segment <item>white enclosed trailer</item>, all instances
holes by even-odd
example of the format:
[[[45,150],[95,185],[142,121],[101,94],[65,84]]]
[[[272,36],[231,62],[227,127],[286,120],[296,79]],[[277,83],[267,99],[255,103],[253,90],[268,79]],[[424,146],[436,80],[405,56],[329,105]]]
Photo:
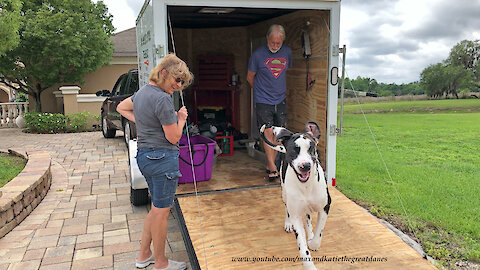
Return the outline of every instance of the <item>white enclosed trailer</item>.
[[[284,43],[292,48],[293,67],[287,71],[287,86],[288,128],[293,131],[301,131],[305,122],[314,120],[321,127],[322,138],[319,144],[322,165],[325,171],[329,183],[335,185],[338,83],[339,47],[340,0],[303,0],[298,1],[286,0],[225,0],[221,1],[177,0],[146,0],[137,19],[136,29],[137,33],[138,62],[140,86],[147,83],[150,70],[158,64],[167,53],[174,52],[187,63],[196,76],[196,86],[202,78],[198,76],[200,57],[208,57],[227,56],[231,61],[232,74],[238,74],[239,80],[233,92],[227,93],[232,95],[232,103],[226,106],[231,108],[230,120],[236,122],[235,129],[253,136],[257,133],[253,117],[252,93],[246,79],[248,60],[252,51],[265,42],[266,31],[272,23],[282,24],[286,31],[286,39]],[[194,84],[193,91],[185,91],[188,106],[190,114],[198,112],[197,104],[193,104],[194,92],[198,90]]]

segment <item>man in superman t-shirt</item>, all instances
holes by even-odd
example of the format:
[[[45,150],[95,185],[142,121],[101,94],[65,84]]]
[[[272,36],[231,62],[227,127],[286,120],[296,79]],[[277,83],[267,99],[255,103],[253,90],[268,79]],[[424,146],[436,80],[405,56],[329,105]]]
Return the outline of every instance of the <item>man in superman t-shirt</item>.
[[[267,32],[267,45],[262,46],[255,50],[249,60],[248,69],[247,80],[254,90],[254,99],[258,128],[265,124],[268,126],[285,126],[287,121],[286,94],[286,71],[291,65],[291,49],[283,43],[285,39],[285,33],[284,28],[280,25],[272,25]],[[269,181],[273,181],[280,176],[278,170],[275,164],[276,151],[269,147],[264,143],[264,147],[267,160],[267,169]],[[276,142],[271,127],[264,132],[266,139],[272,142]]]

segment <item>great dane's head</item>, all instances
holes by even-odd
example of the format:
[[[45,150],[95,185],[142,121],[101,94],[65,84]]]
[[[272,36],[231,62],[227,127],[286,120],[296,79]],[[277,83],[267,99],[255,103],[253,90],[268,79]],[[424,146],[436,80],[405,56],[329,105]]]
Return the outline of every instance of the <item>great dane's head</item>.
[[[282,145],[276,145],[267,141],[267,144],[271,147],[280,152],[285,153],[285,162],[291,166],[295,172],[299,181],[304,182],[308,181],[312,167],[318,162],[318,156],[316,146],[321,135],[319,127],[315,122],[307,122],[304,132],[300,133],[293,133],[287,129],[282,127],[271,127],[277,141],[282,143]],[[262,126],[260,130],[262,135],[266,127]]]

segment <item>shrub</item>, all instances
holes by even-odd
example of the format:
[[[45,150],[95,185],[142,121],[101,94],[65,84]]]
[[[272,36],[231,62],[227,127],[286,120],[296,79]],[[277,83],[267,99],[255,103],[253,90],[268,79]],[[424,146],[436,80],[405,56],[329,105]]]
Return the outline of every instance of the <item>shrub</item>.
[[[41,113],[33,112],[25,114],[25,117],[27,130],[33,133],[60,133],[65,132],[66,128],[65,121],[65,117],[63,114]]]
[[[28,101],[28,96],[23,93],[18,93],[17,97],[15,101],[16,102],[24,102]]]
[[[80,132],[96,130],[100,125],[100,117],[101,116],[92,114],[86,111],[83,111],[85,112],[72,114],[66,116],[66,124],[67,132]]]
[[[96,130],[99,126],[100,120],[100,116],[92,114],[86,111],[80,113],[70,114],[66,116],[62,114],[40,113],[32,112],[25,114],[26,126],[28,131],[34,133],[51,133],[78,132],[91,131]]]

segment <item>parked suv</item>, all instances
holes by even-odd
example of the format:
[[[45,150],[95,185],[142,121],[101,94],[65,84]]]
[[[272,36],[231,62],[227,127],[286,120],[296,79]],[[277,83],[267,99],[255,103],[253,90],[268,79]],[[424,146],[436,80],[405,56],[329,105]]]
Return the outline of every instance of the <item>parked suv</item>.
[[[105,138],[114,138],[117,130],[124,130],[124,139],[127,146],[128,147],[129,140],[136,137],[136,133],[135,124],[120,115],[116,109],[119,103],[125,99],[133,95],[139,88],[138,69],[133,69],[121,75],[116,82],[111,92],[108,90],[101,90],[96,93],[97,96],[103,96],[107,97],[103,103],[101,108],[102,132]]]
[[[130,198],[132,205],[142,205],[148,203],[148,187],[146,182],[138,167],[136,160],[136,135],[136,131],[135,124],[121,116],[116,109],[119,103],[125,99],[131,97],[139,88],[138,73],[138,69],[133,69],[121,75],[116,82],[111,92],[108,90],[101,90],[96,93],[97,96],[103,96],[107,97],[103,103],[101,108],[102,128],[102,133],[105,138],[113,138],[117,130],[123,130],[124,134],[124,139],[127,147],[130,175],[130,185],[131,187]]]

